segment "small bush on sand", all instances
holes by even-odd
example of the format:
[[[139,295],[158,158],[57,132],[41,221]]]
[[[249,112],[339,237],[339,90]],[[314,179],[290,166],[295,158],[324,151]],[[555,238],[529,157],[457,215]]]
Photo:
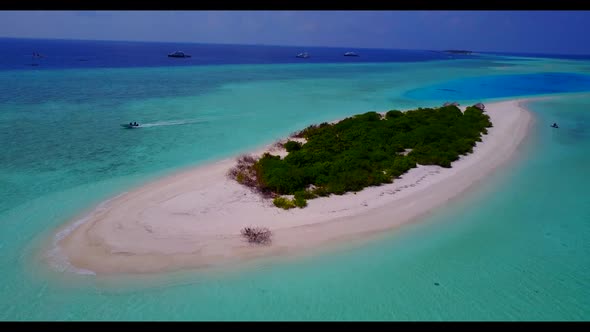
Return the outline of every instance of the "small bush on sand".
[[[317,197],[317,195],[312,192],[308,190],[303,190],[295,193],[294,196],[293,202],[297,207],[302,208],[306,207],[307,205],[307,201],[308,199],[312,199]]]
[[[317,195],[311,191],[309,190],[303,190],[301,191],[295,192],[294,197],[295,199],[299,198],[308,199],[312,199],[317,198]]]
[[[246,186],[251,188],[256,189],[257,185],[257,178],[255,170],[253,169],[253,165],[257,162],[256,158],[250,155],[241,155],[237,160],[237,165],[229,170],[227,174],[229,178],[236,180],[239,183]]]
[[[294,208],[296,207],[295,203],[291,200],[284,197],[279,196],[275,198],[274,197],[273,204],[276,206],[280,208],[282,208],[286,210],[289,209]]]
[[[295,197],[292,202],[293,202],[294,205],[300,208],[303,208],[307,206],[307,202],[305,198],[301,197]]]
[[[317,188],[313,190],[313,194],[320,197],[326,197],[330,195],[330,192],[324,187],[317,187]]]
[[[253,165],[257,160],[254,156],[246,154],[241,156],[240,156],[238,160],[239,163],[244,164]]]
[[[241,184],[245,183],[244,182],[244,178],[245,180],[244,174],[242,172],[238,172],[236,176],[235,177],[236,181]]]
[[[271,240],[271,235],[272,235],[271,231],[267,228],[263,227],[246,227],[241,230],[241,234],[246,238],[249,243],[260,244],[270,244]]]
[[[233,167],[227,172],[227,176],[231,179],[236,179],[239,172],[240,172],[238,168],[237,167]]]

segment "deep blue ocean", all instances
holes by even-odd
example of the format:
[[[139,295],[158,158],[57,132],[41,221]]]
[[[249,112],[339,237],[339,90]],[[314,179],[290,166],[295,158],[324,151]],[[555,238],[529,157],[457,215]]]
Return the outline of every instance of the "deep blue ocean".
[[[98,68],[181,66],[238,64],[275,64],[298,63],[363,63],[386,62],[407,62],[466,58],[470,56],[458,54],[448,54],[440,51],[374,49],[283,46],[237,45],[185,43],[118,41],[51,40],[37,39],[20,39],[0,38],[2,49],[0,56],[0,70],[27,68],[34,64],[37,69]],[[192,56],[189,58],[170,58],[166,55],[178,50]],[[309,52],[310,58],[297,58],[296,55],[303,52]],[[344,56],[343,54],[349,51],[357,52],[358,57]],[[46,57],[33,57],[34,52]]]

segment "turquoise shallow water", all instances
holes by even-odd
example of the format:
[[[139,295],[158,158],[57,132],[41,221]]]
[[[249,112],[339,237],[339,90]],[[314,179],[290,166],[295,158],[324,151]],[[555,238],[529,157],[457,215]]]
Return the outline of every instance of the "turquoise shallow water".
[[[192,271],[147,277],[107,279],[61,272],[44,264],[38,256],[55,230],[76,215],[106,199],[156,177],[181,169],[234,155],[258,147],[312,123],[332,120],[364,111],[436,105],[454,98],[464,103],[520,95],[579,92],[578,75],[590,73],[588,61],[499,58],[412,63],[236,65],[215,67],[86,69],[0,72],[0,212],[1,320],[493,320],[589,320],[590,314],[590,199],[586,192],[590,162],[590,93],[576,93],[530,104],[537,121],[518,159],[462,198],[421,221],[359,246],[303,259],[260,263],[238,272],[199,273]],[[518,86],[534,73],[554,73],[524,90],[498,93],[497,75]],[[469,93],[461,97],[428,88],[447,84],[459,89],[469,86]],[[123,130],[118,124],[134,121],[149,125],[141,130]],[[552,121],[560,124],[558,131],[547,127]]]

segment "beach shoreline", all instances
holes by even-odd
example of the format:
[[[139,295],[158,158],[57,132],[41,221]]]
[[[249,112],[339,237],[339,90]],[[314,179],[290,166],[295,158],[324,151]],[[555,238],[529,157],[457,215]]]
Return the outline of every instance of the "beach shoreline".
[[[235,159],[227,159],[173,174],[117,196],[84,216],[85,222],[71,228],[75,221],[69,222],[59,233],[61,238],[55,244],[73,268],[100,274],[126,274],[163,272],[176,270],[228,266],[254,259],[313,251],[329,244],[342,243],[394,228],[419,218],[458,196],[512,158],[529,130],[533,117],[522,105],[533,98],[528,98],[486,104],[486,113],[490,116],[493,126],[469,155],[463,156],[447,169],[437,166],[420,166],[409,171],[391,184],[366,188],[362,192],[312,199],[304,209],[282,210],[272,205],[272,200],[265,199],[226,176],[227,171],[235,165]],[[257,246],[246,243],[239,232],[245,226],[263,226],[273,230],[272,244],[268,246]],[[273,148],[274,144],[253,153],[259,155],[266,150]],[[71,230],[67,235],[62,232],[67,226]],[[275,147],[274,154],[281,152]]]

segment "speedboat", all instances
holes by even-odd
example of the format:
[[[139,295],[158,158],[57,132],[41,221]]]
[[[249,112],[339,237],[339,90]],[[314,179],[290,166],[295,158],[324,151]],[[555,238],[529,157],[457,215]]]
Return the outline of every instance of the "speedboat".
[[[137,122],[133,123],[121,124],[121,126],[127,129],[139,128],[140,126]]]
[[[191,57],[192,56],[184,53],[185,52],[180,51],[176,51],[176,52],[168,54],[168,57],[183,58]]]
[[[300,53],[295,56],[298,58],[308,58],[309,56],[310,55],[306,52],[302,52],[304,53]]]
[[[353,52],[348,52],[344,53],[344,56],[359,56],[357,53]]]

